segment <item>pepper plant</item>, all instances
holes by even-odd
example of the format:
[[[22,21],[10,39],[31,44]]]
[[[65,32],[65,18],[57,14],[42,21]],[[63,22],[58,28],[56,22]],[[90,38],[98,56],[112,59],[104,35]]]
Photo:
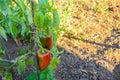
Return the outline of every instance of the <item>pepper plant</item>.
[[[27,37],[29,33],[31,24],[32,24],[32,19],[31,12],[30,8],[28,8],[26,7],[30,4],[26,4],[25,6],[24,1],[25,0],[0,0],[0,15],[1,13],[0,17],[1,15],[0,19],[0,21],[1,19],[0,24],[2,31],[8,35],[13,35],[11,36],[15,39],[19,36],[23,38]],[[6,40],[7,40],[6,35],[2,35]]]
[[[50,34],[55,32],[53,31],[59,29],[59,25],[60,21],[59,16],[57,10],[54,6],[54,2],[52,2],[51,6],[49,2],[48,1],[48,0],[39,0],[37,4],[36,2],[35,13],[34,21],[38,31],[40,31],[42,35],[50,35]]]
[[[10,56],[8,52],[6,51],[7,49],[3,42],[4,42],[4,38],[7,42],[9,39],[9,37],[12,37],[16,42],[17,38],[21,38],[22,40],[29,39],[30,37],[30,33],[31,29],[32,19],[31,10],[29,6],[30,2],[29,0],[25,3],[24,0],[0,0],[0,45],[1,43],[0,52],[1,50],[0,55],[1,53],[0,60],[0,67],[2,67],[2,69],[0,69],[1,74],[3,74],[0,76],[5,77],[5,80],[12,80],[12,75],[11,70],[14,68],[16,68],[18,72],[19,76],[20,75],[25,71],[27,65],[29,64],[33,64],[33,60],[32,58],[28,60],[27,61],[27,56],[28,58],[30,54],[31,56],[31,52],[27,52],[30,50],[22,51],[24,50],[20,50],[20,54],[18,54],[18,58],[17,56],[15,60],[10,60],[9,58]],[[5,59],[2,57],[5,55],[7,55],[7,58]],[[13,53],[16,54],[18,53]],[[16,43],[17,45],[17,42]]]
[[[9,60],[9,53],[6,52],[6,49],[3,43],[3,40],[9,41],[9,37],[12,37],[16,42],[17,38],[21,38],[23,40],[31,40],[28,42],[32,43],[33,41],[33,35],[31,35],[32,31],[32,23],[33,25],[31,6],[31,0],[0,0],[0,68],[1,66],[6,69],[5,70],[1,69],[3,70],[0,69],[0,73],[1,71],[3,78],[4,76],[6,80],[12,80],[12,76],[11,69],[13,68],[17,68],[18,74],[20,75],[24,73],[27,65],[31,64],[31,65],[35,64],[33,62],[33,58],[35,54],[32,53],[34,53],[32,49],[33,48],[29,48],[32,50],[29,50],[23,49],[16,53],[13,54],[18,54],[18,57],[14,60]],[[50,63],[50,65],[45,69],[41,71],[40,70],[39,76],[40,74],[40,80],[55,80],[54,77],[54,69],[56,68],[56,64],[61,62],[59,60],[57,57],[60,52],[57,50],[57,46],[56,43],[58,36],[59,31],[60,33],[59,24],[60,23],[59,16],[57,10],[54,5],[54,0],[49,1],[47,0],[38,0],[38,2],[34,2],[35,6],[34,13],[35,11],[34,19],[35,25],[37,29],[37,34],[35,35],[37,40],[37,46],[42,49],[43,52],[45,50],[41,45],[39,42],[40,37],[43,36],[47,36],[51,34],[52,34],[53,38],[53,46],[51,50],[49,50],[52,56]],[[36,76],[37,76],[35,73],[30,73],[25,79],[26,80],[36,80]],[[3,59],[2,55],[6,54],[8,55],[8,59]],[[33,56],[29,59],[28,58],[29,56]],[[35,67],[35,69],[34,72],[36,72],[37,71]],[[34,45],[29,45],[32,47]],[[32,79],[31,77],[32,75]]]
[[[57,10],[54,5],[54,1],[53,0],[50,2],[47,0],[38,0],[38,3],[35,3],[35,15],[34,20],[37,30],[37,42],[38,46],[42,49],[43,53],[45,51],[44,47],[41,45],[40,40],[39,40],[41,36],[49,36],[51,33],[53,37],[53,46],[51,50],[49,50],[50,54],[51,52],[52,58],[50,62],[50,66],[49,66],[44,70],[46,71],[42,70],[40,73],[40,79],[43,80],[43,79],[50,80],[54,80],[54,70],[56,67],[56,65],[60,63],[59,59],[57,58],[58,54],[62,53],[63,52],[59,52],[57,49],[56,40],[57,42],[58,35],[61,29],[59,27],[60,20],[59,17]]]

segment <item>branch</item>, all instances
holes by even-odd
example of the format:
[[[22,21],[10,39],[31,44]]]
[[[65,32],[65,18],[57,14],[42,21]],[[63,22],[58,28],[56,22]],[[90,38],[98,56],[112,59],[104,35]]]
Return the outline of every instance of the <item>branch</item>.
[[[12,63],[16,63],[16,61],[17,61],[19,57],[15,57],[17,58],[13,60],[11,60],[0,58],[0,61],[11,63],[14,64]],[[27,56],[32,54],[29,52],[23,55]],[[27,57],[26,58],[27,60]]]
[[[11,63],[15,63],[15,60],[11,60],[3,59],[0,58],[0,61]]]

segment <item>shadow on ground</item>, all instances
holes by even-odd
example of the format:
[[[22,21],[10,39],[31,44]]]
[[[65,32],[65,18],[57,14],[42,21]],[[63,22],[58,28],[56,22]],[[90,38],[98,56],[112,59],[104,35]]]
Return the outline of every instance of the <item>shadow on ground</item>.
[[[114,50],[116,49],[120,49],[120,47],[119,40],[114,42],[112,42],[113,41],[118,39],[119,36],[120,38],[120,31],[115,29],[114,28],[111,32],[112,34],[104,39],[104,42],[102,43],[97,42],[88,40],[84,39],[86,40],[83,39],[82,41],[86,43],[88,43],[92,45],[100,46],[101,47],[105,47],[102,49],[98,49],[96,53],[99,54],[103,53],[111,48]],[[64,37],[66,37],[70,39],[80,40],[80,38],[68,35],[64,35]],[[112,43],[110,44],[109,45],[110,42]],[[80,50],[82,51],[81,48]],[[84,50],[83,49],[83,51],[84,51]]]
[[[60,59],[61,61],[61,63],[58,65],[58,68],[56,69],[56,73],[55,76],[57,80],[120,80],[120,65],[115,66],[116,64],[114,62],[111,62],[105,58],[101,58],[101,61],[103,61],[103,63],[100,62],[97,62],[97,60],[93,59],[90,60],[89,58],[86,58],[84,59],[84,58],[81,58],[76,55],[74,55],[75,53],[74,54],[75,50],[78,50],[79,52],[82,52],[82,54],[86,55],[90,53],[86,49],[83,49],[79,47],[75,47],[72,45],[71,44],[68,44],[69,46],[72,46],[74,51],[72,51],[70,50],[70,51],[66,50],[63,47],[65,46],[62,47],[64,49],[64,53],[62,55],[59,56]],[[105,51],[109,51],[109,49],[112,49],[114,51],[114,50],[119,50],[120,49],[120,42],[119,42],[120,32],[117,30],[114,29],[111,32],[111,35],[107,37],[104,39],[103,43],[95,42],[95,41],[90,41],[90,40],[82,40],[83,41],[83,43],[89,43],[90,45],[95,45],[101,47],[101,48],[96,48],[98,50],[95,52],[95,55],[92,57],[91,58],[94,58],[97,57],[97,56],[100,57],[101,56],[105,53]],[[64,37],[68,38],[68,39],[80,40],[80,38],[77,37],[74,37],[69,35],[67,37],[65,34]],[[113,67],[113,69],[110,69],[114,71],[109,71],[107,68],[106,69],[104,65],[108,66],[108,64],[116,67],[115,68]],[[107,63],[107,64],[103,64],[104,62]],[[98,59],[100,59],[99,57]],[[74,49],[75,49],[75,50]]]
[[[101,65],[101,64],[95,62],[97,61],[93,60],[90,61],[86,59],[82,59],[70,52],[66,50],[64,50],[64,53],[60,55],[59,56],[59,57],[61,61],[61,63],[60,63],[55,71],[55,76],[57,80],[119,80],[120,78],[120,65],[117,65],[113,71],[114,72],[112,72],[108,70],[102,66]]]

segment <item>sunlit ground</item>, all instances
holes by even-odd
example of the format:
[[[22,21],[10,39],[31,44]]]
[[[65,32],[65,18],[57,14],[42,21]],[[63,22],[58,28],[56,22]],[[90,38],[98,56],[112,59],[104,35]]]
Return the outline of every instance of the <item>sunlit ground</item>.
[[[61,0],[57,1],[57,7],[58,7],[61,19],[61,23],[60,27],[64,28],[66,30],[60,34],[61,36],[58,41],[58,45],[76,55],[79,56],[80,59],[86,59],[89,61],[93,60],[95,61],[106,69],[112,72],[116,65],[118,65],[120,61],[120,1],[118,0],[64,0],[66,1]]]

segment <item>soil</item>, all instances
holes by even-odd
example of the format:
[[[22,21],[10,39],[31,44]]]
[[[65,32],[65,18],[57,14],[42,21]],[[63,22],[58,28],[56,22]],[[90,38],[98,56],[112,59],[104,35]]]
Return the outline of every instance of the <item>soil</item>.
[[[118,15],[120,12],[120,5],[109,5],[109,10],[108,15],[105,15],[107,13],[105,12],[96,12],[86,5],[81,5],[84,6],[81,10],[79,7],[79,0],[74,0],[74,6],[71,15],[72,17],[70,22],[71,26],[71,27],[66,28],[69,29],[65,31],[60,38],[59,37],[58,44],[59,50],[63,49],[64,50],[63,54],[59,55],[58,57],[61,61],[61,62],[57,67],[55,71],[55,76],[56,80],[120,80],[120,20],[118,16]],[[28,44],[24,44],[25,42],[20,44],[16,44],[15,39],[14,41],[11,37],[8,42],[3,41],[3,43],[6,48],[6,52],[11,54],[10,55],[11,57],[9,58],[10,60],[15,59],[18,55],[14,53],[17,53],[21,49],[25,48],[29,49],[29,42],[26,43]],[[15,69],[12,70],[13,74],[13,80],[24,80],[24,77],[28,75],[31,72],[33,68],[29,66],[28,68],[22,76],[19,76]],[[105,17],[106,16],[108,18],[107,22],[103,22]],[[60,4],[61,8],[64,9],[65,4]],[[4,59],[8,58],[6,54],[5,56],[3,56]],[[82,15],[84,14],[84,18],[80,15]],[[2,80],[1,77],[0,75],[0,80]],[[85,13],[82,14],[82,11],[83,12]],[[59,0],[58,3],[59,5]],[[79,15],[80,12],[81,14]],[[83,22],[84,20],[84,24]],[[87,24],[87,28],[86,26]],[[1,64],[0,66],[1,68]],[[1,72],[0,74],[1,76]]]
[[[67,15],[70,16],[71,16],[67,22],[60,25],[63,26],[68,26],[64,28],[67,28],[65,32],[62,33],[60,38],[58,41],[58,45],[65,50],[63,54],[59,56],[61,62],[57,67],[55,76],[57,80],[120,80],[120,19],[118,16],[120,12],[120,8],[119,1],[116,0],[116,3],[112,3],[111,1],[108,1],[108,3],[101,4],[100,1],[95,1],[95,3],[91,1],[74,0],[73,2],[73,6],[69,9],[67,6],[67,1],[58,1],[57,3],[59,4],[58,7],[62,8],[63,12],[59,12],[63,14],[66,9],[71,13]],[[99,5],[101,6],[105,5],[103,6],[107,5],[107,7],[106,11],[99,9]],[[61,15],[61,19],[62,18],[66,16]],[[96,7],[94,7],[94,4],[96,4]],[[69,22],[69,26],[68,24]]]

